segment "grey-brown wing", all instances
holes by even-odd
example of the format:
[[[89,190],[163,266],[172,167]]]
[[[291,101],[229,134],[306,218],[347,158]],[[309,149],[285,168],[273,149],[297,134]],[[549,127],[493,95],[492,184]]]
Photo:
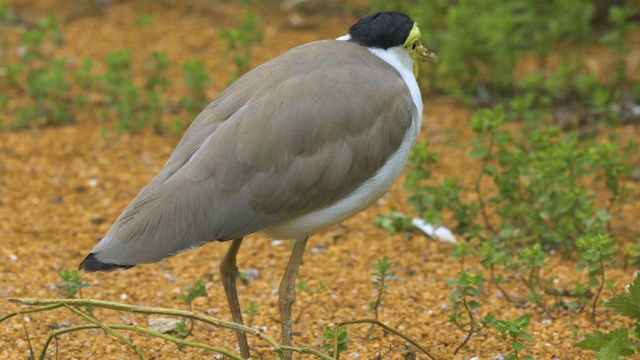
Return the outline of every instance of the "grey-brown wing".
[[[259,231],[295,214],[301,214],[335,202],[352,192],[363,182],[374,174],[399,147],[415,110],[407,87],[395,70],[360,46],[336,41],[324,41],[299,47],[257,68],[247,76],[241,78],[215,100],[192,125],[163,170],[134,200],[116,222],[103,241],[92,251],[99,261],[123,265],[154,262],[213,240],[228,240]]]

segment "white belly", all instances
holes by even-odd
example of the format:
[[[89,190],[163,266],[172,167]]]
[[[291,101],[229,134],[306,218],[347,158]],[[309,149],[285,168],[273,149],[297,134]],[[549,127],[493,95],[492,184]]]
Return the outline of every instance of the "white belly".
[[[388,191],[401,174],[405,166],[409,153],[417,138],[421,128],[423,104],[419,88],[412,71],[412,60],[407,54],[403,46],[386,50],[376,49],[368,49],[374,54],[390,64],[399,72],[410,90],[412,100],[416,108],[416,113],[399,149],[389,159],[373,178],[369,179],[348,196],[332,204],[311,212],[290,218],[273,225],[264,230],[267,236],[279,239],[292,239],[311,235],[351,217],[371,205]],[[348,40],[347,36],[340,40]]]

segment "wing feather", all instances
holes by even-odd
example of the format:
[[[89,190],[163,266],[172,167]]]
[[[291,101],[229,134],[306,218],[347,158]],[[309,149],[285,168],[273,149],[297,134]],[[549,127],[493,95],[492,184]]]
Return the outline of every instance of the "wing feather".
[[[395,69],[360,46],[340,41],[322,41],[298,47],[263,65],[237,80],[202,112],[190,127],[160,174],[133,200],[92,253],[98,261],[126,266],[157,261],[214,240],[228,240],[259,231],[286,219],[335,202],[351,193],[368,178],[372,177],[398,149],[409,126],[415,109],[408,88]]]

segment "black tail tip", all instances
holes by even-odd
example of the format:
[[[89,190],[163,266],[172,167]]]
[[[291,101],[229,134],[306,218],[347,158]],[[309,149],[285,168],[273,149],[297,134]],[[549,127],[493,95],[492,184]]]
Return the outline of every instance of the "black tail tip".
[[[94,253],[90,253],[81,263],[79,266],[79,270],[83,270],[83,269],[87,272],[95,272],[102,271],[100,272],[108,271],[121,270],[125,270],[131,268],[136,265],[124,265],[109,263],[101,262],[96,258]]]

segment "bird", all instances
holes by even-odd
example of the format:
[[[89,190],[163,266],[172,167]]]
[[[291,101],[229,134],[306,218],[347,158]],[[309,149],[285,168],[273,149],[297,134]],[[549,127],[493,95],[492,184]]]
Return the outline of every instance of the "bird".
[[[219,266],[221,278],[234,323],[243,324],[235,282],[238,272],[236,256],[245,236],[262,232],[268,239],[294,239],[294,246],[278,290],[283,345],[292,345],[291,307],[295,300],[295,281],[309,236],[347,219],[371,205],[387,192],[403,171],[410,151],[419,134],[422,122],[423,102],[418,84],[419,62],[437,63],[437,54],[422,44],[420,28],[408,15],[398,12],[380,12],[361,19],[349,27],[347,34],[332,40],[321,40],[298,46],[258,66],[239,78],[217,96],[193,121],[163,168],[140,192],[124,210],[106,234],[78,266],[86,272],[118,270],[160,261],[211,242],[230,242]],[[251,356],[245,332],[236,331],[240,353],[245,360]]]

